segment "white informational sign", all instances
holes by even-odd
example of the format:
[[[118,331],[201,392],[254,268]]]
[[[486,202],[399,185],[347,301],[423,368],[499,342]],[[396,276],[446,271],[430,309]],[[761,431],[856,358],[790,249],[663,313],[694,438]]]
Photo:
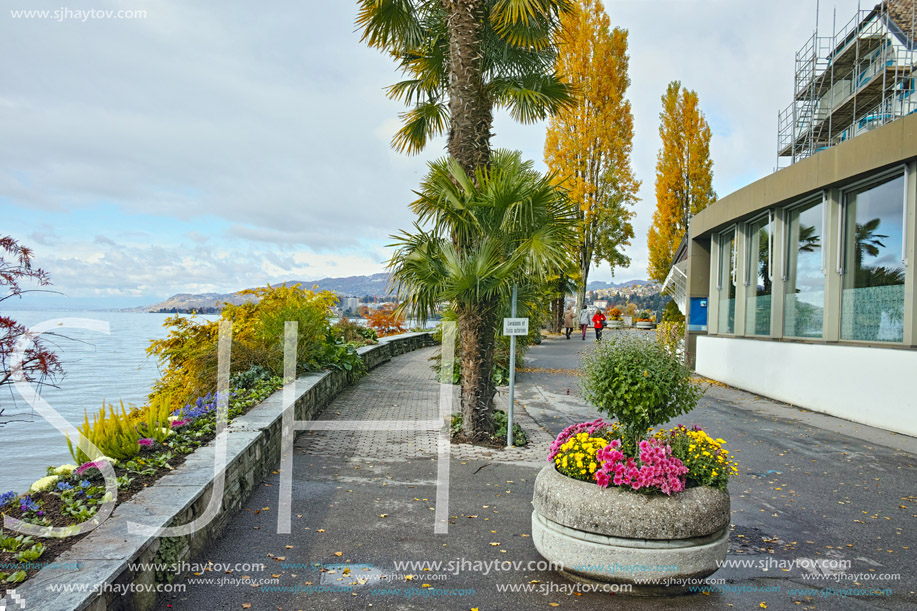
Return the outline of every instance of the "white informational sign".
[[[507,336],[528,335],[528,328],[529,318],[503,318],[503,334]]]

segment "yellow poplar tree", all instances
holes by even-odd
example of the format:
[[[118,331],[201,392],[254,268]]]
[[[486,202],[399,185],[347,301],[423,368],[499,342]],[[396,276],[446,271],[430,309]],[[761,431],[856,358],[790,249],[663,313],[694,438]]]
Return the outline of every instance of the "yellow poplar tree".
[[[657,205],[648,234],[649,277],[659,283],[664,281],[672,265],[675,252],[686,232],[690,218],[717,199],[712,186],[712,162],[709,151],[711,130],[700,108],[696,92],[683,89],[679,81],[672,81],[663,96],[659,132],[663,143],[657,157],[655,190]]]
[[[633,119],[630,101],[625,97],[630,81],[628,74],[627,29],[610,27],[610,20],[600,0],[579,0],[570,13],[563,15],[557,48],[557,70],[563,80],[572,86],[577,95],[576,104],[563,109],[550,119],[545,143],[545,162],[557,181],[577,207],[579,239],[576,247],[579,272],[577,306],[582,307],[590,268],[593,263],[609,262],[613,273],[616,266],[627,266],[631,261],[621,250],[634,235],[631,219],[639,185],[631,166]]]

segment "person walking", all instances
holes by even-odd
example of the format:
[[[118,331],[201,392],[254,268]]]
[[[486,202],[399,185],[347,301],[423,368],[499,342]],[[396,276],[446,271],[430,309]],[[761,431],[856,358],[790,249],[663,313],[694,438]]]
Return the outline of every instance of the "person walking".
[[[572,307],[568,307],[564,314],[564,323],[566,339],[569,340],[574,326],[574,312]]]
[[[590,318],[588,310],[584,306],[580,312],[579,319],[578,321],[580,325],[582,333],[582,340],[585,341],[586,334],[586,330],[590,322]]]
[[[593,325],[595,330],[596,340],[597,341],[601,340],[602,331],[604,327],[606,318],[601,308],[598,308],[592,318]]]

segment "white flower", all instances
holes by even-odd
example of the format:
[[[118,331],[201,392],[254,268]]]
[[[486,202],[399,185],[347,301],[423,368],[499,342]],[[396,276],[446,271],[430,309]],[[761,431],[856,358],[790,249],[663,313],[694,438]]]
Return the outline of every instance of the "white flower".
[[[32,494],[49,490],[55,486],[61,478],[56,475],[51,475],[39,479],[32,484],[27,493],[28,494]]]
[[[57,467],[52,470],[52,475],[64,476],[69,478],[72,474],[78,467],[72,464],[67,464]]]

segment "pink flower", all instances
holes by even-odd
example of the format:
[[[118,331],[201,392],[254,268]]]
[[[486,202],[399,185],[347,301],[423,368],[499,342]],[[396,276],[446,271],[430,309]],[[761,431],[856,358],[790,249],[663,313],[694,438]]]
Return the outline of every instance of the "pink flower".
[[[138,440],[138,444],[143,447],[150,447],[153,445],[154,441],[153,439],[147,438],[142,438]]]
[[[186,425],[191,421],[187,419],[179,419],[181,420],[176,420],[172,422],[171,426],[173,427],[171,428],[178,428]]]
[[[625,462],[623,453],[616,449],[621,443],[616,439],[597,454],[597,458],[603,463],[596,473],[596,482],[608,482],[608,475],[613,473],[612,481],[615,486],[629,486],[636,491],[642,488],[655,488],[668,495],[684,490],[684,478],[688,470],[679,459],[672,456],[671,447],[655,439],[640,441],[639,448],[639,463],[632,457],[627,457]]]
[[[596,482],[598,486],[603,488],[607,488],[609,484],[609,478],[608,474],[601,470],[595,472],[595,476]]]
[[[105,464],[107,461],[101,460],[103,461],[92,461],[85,463],[77,468],[74,472],[78,475],[81,475],[88,470],[93,468],[101,470],[101,465]]]

